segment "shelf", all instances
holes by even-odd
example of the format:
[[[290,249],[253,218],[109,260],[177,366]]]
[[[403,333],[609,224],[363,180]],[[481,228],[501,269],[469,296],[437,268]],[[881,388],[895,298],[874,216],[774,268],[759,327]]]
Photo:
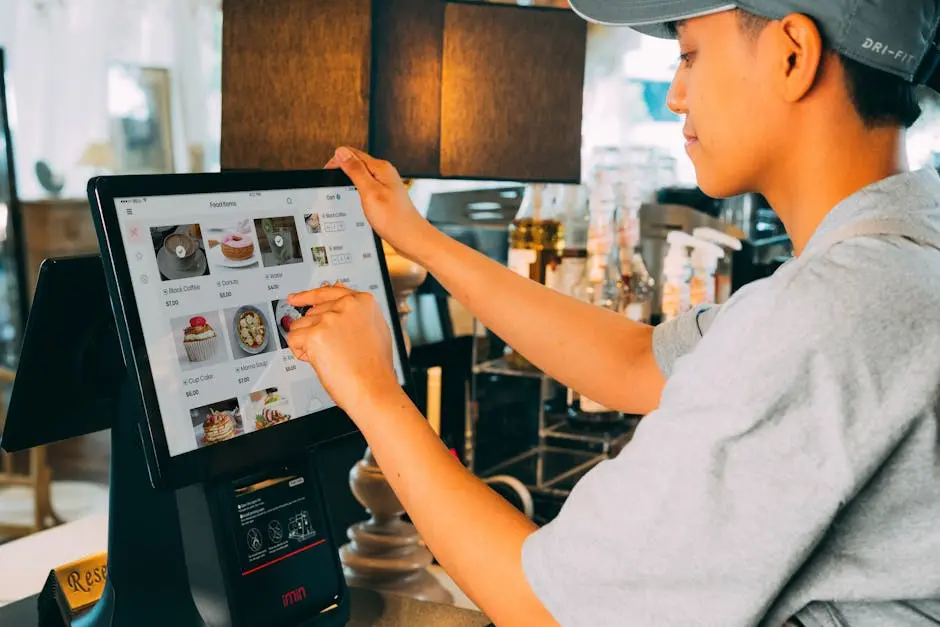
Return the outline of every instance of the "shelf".
[[[602,428],[581,427],[571,424],[564,415],[548,415],[545,420],[548,424],[541,434],[545,439],[563,440],[567,442],[575,442],[589,447],[593,446],[598,447],[600,453],[617,453],[632,439],[634,431],[641,418],[633,416],[627,416],[622,423]]]
[[[598,462],[589,466],[583,466],[570,473],[568,473],[552,484],[550,495],[565,498],[568,496],[576,484],[591,470],[597,465]]]
[[[473,372],[477,374],[490,374],[506,376],[511,376],[534,379],[538,380],[547,378],[547,375],[538,370],[522,370],[510,367],[504,358],[500,358],[494,360],[483,362],[478,364],[473,367]]]
[[[533,493],[546,494],[555,496],[566,497],[570,490],[568,486],[574,483],[573,477],[578,478],[601,461],[608,457],[604,454],[547,446],[538,446],[522,454],[503,462],[480,474],[484,478],[500,475],[507,475],[517,478]]]

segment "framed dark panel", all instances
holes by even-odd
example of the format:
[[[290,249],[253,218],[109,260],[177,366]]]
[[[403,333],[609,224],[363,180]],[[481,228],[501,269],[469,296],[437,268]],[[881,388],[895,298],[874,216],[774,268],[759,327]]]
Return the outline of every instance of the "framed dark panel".
[[[469,176],[499,180],[577,182],[580,178],[581,128],[587,33],[587,23],[569,10],[458,2],[448,2],[445,11],[441,114],[441,175],[445,177]]]
[[[409,178],[436,177],[440,172],[441,79],[445,1],[441,0],[374,0],[373,8],[372,79],[372,115],[370,129],[370,153],[393,161],[402,175]]]
[[[9,203],[14,196],[15,182],[13,175],[12,148],[11,130],[7,108],[6,80],[5,71],[6,66],[4,49],[0,48],[0,203]]]
[[[365,149],[368,145],[371,44],[371,0],[223,0],[222,108],[221,164],[224,169],[296,169],[319,168],[330,158],[339,142]]]
[[[0,243],[0,272],[5,273],[6,293],[0,295],[6,302],[8,319],[0,320],[0,326],[13,329],[12,338],[0,341],[0,364],[15,369],[29,307],[29,294],[26,276],[23,221],[22,210],[17,193],[14,156],[7,98],[5,51],[0,47],[0,205],[7,206],[6,227],[6,237]],[[4,332],[4,338],[10,337]]]

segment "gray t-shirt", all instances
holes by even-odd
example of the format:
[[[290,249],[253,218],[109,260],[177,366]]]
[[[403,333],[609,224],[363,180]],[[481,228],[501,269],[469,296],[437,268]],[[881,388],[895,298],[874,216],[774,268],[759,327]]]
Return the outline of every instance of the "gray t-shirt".
[[[799,258],[786,263],[772,277],[745,287],[720,308],[690,313],[659,327],[654,334],[654,353],[668,380],[658,409],[644,418],[633,440],[616,459],[602,462],[578,483],[557,518],[527,539],[522,556],[527,579],[546,608],[565,626],[732,627],[750,625],[777,627],[797,613],[806,627],[923,625],[931,612],[940,617],[937,603],[915,601],[940,597],[940,176],[928,169],[888,178],[846,199],[829,213]]]

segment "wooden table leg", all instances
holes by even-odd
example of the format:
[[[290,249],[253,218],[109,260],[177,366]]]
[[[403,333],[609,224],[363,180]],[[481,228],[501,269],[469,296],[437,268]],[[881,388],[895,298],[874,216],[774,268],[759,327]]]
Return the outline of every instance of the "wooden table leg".
[[[63,521],[54,511],[51,499],[51,471],[47,463],[46,446],[40,446],[30,450],[30,473],[33,479],[33,485],[35,502],[34,513],[34,525],[38,531],[64,523]]]

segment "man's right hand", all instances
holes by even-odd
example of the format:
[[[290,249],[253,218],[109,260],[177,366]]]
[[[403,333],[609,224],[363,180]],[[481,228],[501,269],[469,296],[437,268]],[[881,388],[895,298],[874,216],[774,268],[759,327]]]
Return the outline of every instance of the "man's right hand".
[[[325,168],[340,168],[347,174],[359,191],[365,214],[372,228],[402,256],[417,262],[418,247],[423,240],[422,233],[433,228],[419,213],[412,202],[407,189],[395,167],[387,161],[377,159],[361,151],[348,147],[340,147]]]

